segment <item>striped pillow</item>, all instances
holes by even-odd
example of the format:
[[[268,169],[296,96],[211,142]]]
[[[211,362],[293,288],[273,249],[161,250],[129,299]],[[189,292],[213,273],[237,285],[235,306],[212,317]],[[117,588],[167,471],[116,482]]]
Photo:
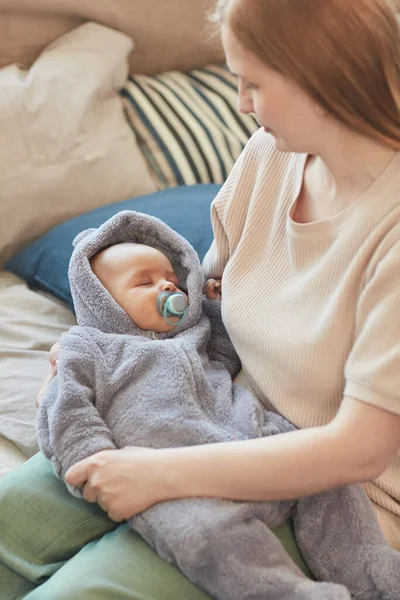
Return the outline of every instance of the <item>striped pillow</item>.
[[[179,185],[191,185],[199,183],[223,183],[251,134],[257,129],[258,125],[254,117],[240,114],[237,108],[237,80],[225,66],[211,66],[204,69],[196,69],[186,73],[170,72],[155,76],[138,75],[129,79],[121,93],[127,118],[137,138],[138,143],[161,188]]]

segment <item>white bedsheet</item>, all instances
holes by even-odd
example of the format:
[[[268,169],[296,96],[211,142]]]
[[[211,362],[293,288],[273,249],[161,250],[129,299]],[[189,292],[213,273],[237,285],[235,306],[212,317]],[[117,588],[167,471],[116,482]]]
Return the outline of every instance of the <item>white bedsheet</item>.
[[[36,414],[35,399],[48,368],[48,352],[52,344],[59,339],[62,333],[75,323],[75,318],[66,306],[49,295],[32,291],[22,280],[5,271],[0,271],[0,473],[8,467],[13,467],[37,451],[35,432],[35,422]],[[14,444],[9,444],[6,440],[10,440]]]
[[[21,464],[27,460],[27,456],[12,442],[4,437],[0,437],[0,477]]]

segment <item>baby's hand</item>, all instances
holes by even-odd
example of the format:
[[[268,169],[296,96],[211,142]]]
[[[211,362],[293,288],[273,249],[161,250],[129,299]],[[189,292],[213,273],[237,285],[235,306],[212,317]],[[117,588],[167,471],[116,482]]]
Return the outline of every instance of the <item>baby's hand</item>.
[[[221,300],[222,290],[222,288],[221,279],[209,279],[206,284],[206,295],[208,299],[214,299]]]

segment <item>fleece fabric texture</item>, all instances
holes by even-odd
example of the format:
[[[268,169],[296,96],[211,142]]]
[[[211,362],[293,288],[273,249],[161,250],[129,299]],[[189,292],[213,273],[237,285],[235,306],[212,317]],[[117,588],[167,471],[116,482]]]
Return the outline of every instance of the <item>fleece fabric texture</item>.
[[[69,269],[69,275],[78,324],[62,337],[58,375],[50,384],[39,411],[38,432],[40,446],[53,465],[56,474],[63,479],[69,466],[99,450],[134,445],[162,448],[257,438],[290,431],[294,427],[278,415],[267,411],[248,390],[231,382],[241,363],[229,340],[221,319],[219,302],[202,299],[203,276],[198,257],[188,242],[156,218],[130,211],[123,211],[97,229],[85,231],[77,237]],[[188,577],[218,600],[271,599],[394,600],[400,597],[400,556],[387,545],[365,494],[359,487],[353,486],[295,501],[249,503],[200,498],[161,503],[130,519],[130,524],[166,560],[178,566]],[[92,272],[89,259],[104,247],[127,241],[154,246],[168,256],[189,298],[189,308],[187,318],[171,332],[150,335],[138,329]],[[270,530],[289,516],[293,515],[297,541],[311,571],[322,582],[308,580],[291,560]]]

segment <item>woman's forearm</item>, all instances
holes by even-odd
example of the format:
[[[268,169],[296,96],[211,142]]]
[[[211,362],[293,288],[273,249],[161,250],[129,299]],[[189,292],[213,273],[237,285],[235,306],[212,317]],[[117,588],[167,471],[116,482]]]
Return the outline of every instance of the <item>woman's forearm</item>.
[[[334,427],[327,426],[305,429],[261,439],[164,450],[160,466],[160,476],[164,483],[167,498],[198,497],[218,497],[235,500],[266,501],[289,499],[309,495],[351,483],[364,481],[370,479],[371,467],[368,460],[357,459],[358,454],[353,451],[351,440],[345,445]]]
[[[384,471],[398,452],[400,444],[400,417],[382,409],[345,396],[336,417],[328,425],[277,435],[262,439],[179,448],[155,449],[139,447],[129,447],[120,450],[101,452],[78,463],[66,474],[69,485],[85,486],[88,501],[97,501],[116,520],[127,519],[159,502],[188,497],[218,497],[235,500],[266,501],[302,497],[350,483],[371,480]]]

